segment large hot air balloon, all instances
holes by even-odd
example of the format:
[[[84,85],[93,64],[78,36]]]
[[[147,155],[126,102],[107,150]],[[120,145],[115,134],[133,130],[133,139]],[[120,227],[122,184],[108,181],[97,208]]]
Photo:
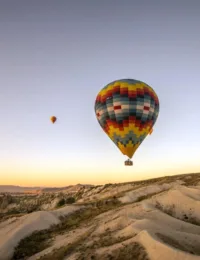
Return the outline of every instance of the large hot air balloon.
[[[132,79],[120,79],[112,82],[105,86],[97,95],[95,103],[95,111],[97,119],[104,131],[116,145],[122,153],[131,159],[136,151],[147,135],[151,134],[153,130],[153,127],[157,119],[159,111],[159,100],[154,90],[150,86],[143,82]],[[125,162],[125,165],[132,165],[132,161],[129,160]]]
[[[55,116],[51,116],[50,119],[53,124],[56,122],[57,118]]]

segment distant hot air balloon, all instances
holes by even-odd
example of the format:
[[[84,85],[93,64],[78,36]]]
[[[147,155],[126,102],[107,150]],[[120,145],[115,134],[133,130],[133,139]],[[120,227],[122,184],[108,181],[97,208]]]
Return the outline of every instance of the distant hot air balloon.
[[[116,145],[123,154],[128,156],[131,160],[135,152],[147,135],[152,133],[153,127],[157,119],[159,112],[159,101],[157,95],[151,87],[145,83],[134,79],[120,79],[112,82],[105,86],[97,95],[95,103],[95,111],[97,119],[104,131]],[[132,161],[128,160],[124,165],[132,165]]]
[[[55,116],[51,116],[50,119],[53,124],[56,122],[57,118]]]

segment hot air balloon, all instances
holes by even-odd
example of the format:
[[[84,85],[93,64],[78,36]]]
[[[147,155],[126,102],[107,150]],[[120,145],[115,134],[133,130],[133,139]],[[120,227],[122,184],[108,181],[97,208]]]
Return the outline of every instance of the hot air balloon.
[[[56,122],[57,118],[55,116],[51,116],[50,119],[53,124]]]
[[[95,103],[95,111],[98,122],[104,131],[115,144],[123,154],[127,156],[131,159],[138,148],[146,137],[147,135],[151,134],[159,113],[159,100],[154,90],[144,82],[132,79],[120,79],[112,82],[105,86],[97,95]],[[132,165],[132,161],[128,160],[124,165]]]

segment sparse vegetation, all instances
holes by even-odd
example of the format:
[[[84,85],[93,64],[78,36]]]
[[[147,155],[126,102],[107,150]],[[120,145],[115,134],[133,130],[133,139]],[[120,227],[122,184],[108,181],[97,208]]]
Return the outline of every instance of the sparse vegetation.
[[[24,215],[23,213],[18,213],[14,211],[15,212],[4,213],[0,213],[0,223],[7,220],[11,218],[16,218],[20,217]]]
[[[144,248],[141,244],[135,242],[130,244],[129,244],[117,250],[113,251],[111,257],[110,257],[106,259],[112,260],[122,260],[120,259],[127,260],[133,260],[131,259],[138,260],[149,260],[149,258]],[[105,259],[107,258],[103,258]]]
[[[89,259],[100,260],[134,260],[149,260],[149,258],[145,250],[141,244],[134,242],[132,242],[132,243],[120,246],[118,249],[116,249],[109,253],[97,254],[94,249],[83,254],[81,253],[78,259],[76,260],[85,260]]]
[[[51,238],[57,235],[65,233],[68,231],[76,228],[83,224],[90,223],[94,218],[100,214],[113,209],[120,206],[120,202],[110,202],[111,203],[107,204],[102,202],[98,204],[94,205],[90,205],[89,207],[82,209],[68,216],[60,218],[61,222],[58,224],[53,226],[47,230],[37,231],[33,233],[29,236],[20,241],[19,245],[15,248],[14,259],[24,259],[24,257],[30,256],[37,253],[46,248],[51,244]],[[34,248],[33,246],[34,243]]]
[[[84,243],[85,241],[88,237],[91,232],[91,231],[86,234],[77,240],[73,243],[67,245],[55,250],[49,254],[48,254],[44,256],[40,257],[40,260],[52,260],[56,259],[57,260],[61,260],[65,257],[66,257],[70,254],[75,252],[79,252],[80,254],[77,260],[90,259],[105,259],[95,255],[95,250],[102,247],[108,247],[118,243],[120,243],[127,240],[131,238],[133,236],[125,237],[121,237],[115,238],[111,236],[111,233],[104,234],[99,237],[95,240],[94,239],[92,245],[88,246]],[[124,252],[123,248],[119,253],[119,257],[121,257],[122,252]],[[113,258],[116,259],[130,259],[128,258]]]
[[[182,216],[182,217],[176,215],[176,209],[174,204],[170,205],[167,207],[162,206],[160,202],[157,201],[155,205],[156,208],[167,214],[168,214],[168,215],[181,220],[189,223],[192,224],[199,226],[200,226],[200,220],[199,220],[191,215],[189,214],[184,213]]]
[[[200,220],[199,220],[196,218],[192,216],[188,216],[185,214],[184,213],[183,219],[180,220],[184,220],[184,221],[194,225],[196,225],[200,226]]]
[[[75,203],[75,198],[73,197],[67,197],[66,200],[63,196],[57,203],[57,207],[61,207],[67,204],[71,204]]]
[[[32,235],[25,238],[21,240],[19,244],[15,249],[14,254],[12,258],[12,260],[21,259],[26,259],[27,256],[31,256],[36,253],[41,251],[48,247],[51,243],[52,233],[49,233],[48,230],[44,230],[40,231],[37,231],[32,233]]]
[[[113,184],[109,183],[104,185],[104,189],[108,188],[109,187],[113,186]]]
[[[62,260],[67,256],[77,249],[82,243],[83,240],[87,238],[87,236],[91,233],[89,232],[88,232],[85,234],[74,242],[75,243],[71,243],[58,249],[53,250],[52,252],[46,255],[40,257],[40,260]]]
[[[175,217],[175,212],[176,214],[175,209],[175,205],[173,204],[167,207],[163,207],[163,205],[158,201],[156,201],[155,207],[161,211],[173,217]]]
[[[156,236],[160,239],[165,243],[173,247],[186,252],[191,254],[200,255],[200,248],[195,248],[192,246],[191,248],[191,245],[187,246],[182,243],[181,243],[177,240],[169,236],[167,236],[165,235],[160,233],[156,233]]]
[[[184,179],[185,185],[186,186],[194,186],[198,184],[199,182],[200,184],[200,174],[192,174],[184,176],[183,181]],[[191,178],[188,178],[189,177]]]
[[[66,204],[70,204],[75,203],[76,199],[72,196],[69,194],[65,194],[61,192],[57,193],[45,193],[32,195],[22,194],[14,196],[15,195],[5,194],[1,196],[0,197],[0,214],[8,215],[19,214],[25,214],[30,213],[41,210],[52,209],[63,206]]]
[[[68,197],[66,200],[66,204],[71,204],[75,203],[75,198],[73,197]]]
[[[143,195],[137,198],[136,202],[138,202],[143,201],[143,200],[152,198],[154,195],[157,195],[166,191],[164,190],[161,191],[152,193],[145,195]]]

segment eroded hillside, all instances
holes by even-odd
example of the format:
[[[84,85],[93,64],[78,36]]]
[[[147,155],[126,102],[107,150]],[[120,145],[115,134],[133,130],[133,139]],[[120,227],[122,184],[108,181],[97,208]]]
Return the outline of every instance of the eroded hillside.
[[[191,174],[159,178],[145,181],[120,184],[107,184],[103,186],[86,186],[80,185],[59,191],[41,193],[33,196],[24,195],[17,197],[18,203],[8,203],[1,212],[2,216],[0,224],[0,259],[44,259],[72,259],[76,260],[91,259],[124,259],[148,259],[153,260],[160,259],[164,260],[173,259],[182,260],[187,259],[200,259],[200,174]],[[41,199],[38,207],[27,215],[26,205],[35,205],[35,201]],[[18,207],[19,211],[11,214],[9,209]],[[6,199],[17,200],[12,196]],[[4,195],[4,204],[6,200]],[[74,205],[66,205],[72,203]]]

